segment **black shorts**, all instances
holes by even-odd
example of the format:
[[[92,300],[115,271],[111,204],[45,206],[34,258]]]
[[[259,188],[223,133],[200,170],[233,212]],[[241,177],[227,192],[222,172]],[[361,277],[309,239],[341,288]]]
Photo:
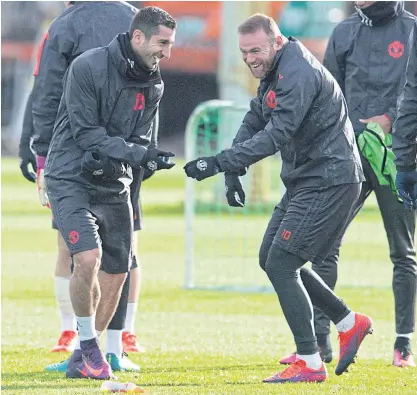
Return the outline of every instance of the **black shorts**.
[[[132,202],[133,216],[133,231],[137,231],[142,229],[142,213],[141,204],[140,200],[136,200],[135,202]],[[52,215],[52,229],[58,230],[54,217]]]
[[[129,193],[101,195],[97,194],[93,197],[79,184],[61,181],[59,182],[49,181],[47,185],[48,195],[56,225],[64,239],[72,255],[97,248],[102,248],[102,254],[101,271],[112,274],[125,273],[130,270],[132,262],[133,213]],[[69,190],[72,193],[64,193]]]
[[[352,209],[360,194],[361,184],[343,184],[322,189],[302,188],[293,192],[287,191],[280,203],[276,206],[264,236],[263,246],[275,243],[281,248],[315,264],[321,264],[327,256],[336,240],[343,235],[346,230],[351,215]]]

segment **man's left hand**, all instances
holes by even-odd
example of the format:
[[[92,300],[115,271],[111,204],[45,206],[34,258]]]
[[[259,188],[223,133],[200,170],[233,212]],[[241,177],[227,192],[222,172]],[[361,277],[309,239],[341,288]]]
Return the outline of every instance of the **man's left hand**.
[[[378,124],[382,129],[385,135],[389,133],[391,129],[391,122],[390,118],[386,115],[379,115],[366,119],[360,119],[358,120],[362,123],[368,124],[366,123],[374,122]]]
[[[198,181],[200,181],[215,175],[221,171],[219,164],[215,156],[209,157],[201,157],[195,160],[188,162],[184,167],[185,172],[187,176],[195,179]]]
[[[411,170],[405,171],[397,170],[396,185],[398,193],[403,201],[405,207],[409,209],[417,209],[417,170]]]

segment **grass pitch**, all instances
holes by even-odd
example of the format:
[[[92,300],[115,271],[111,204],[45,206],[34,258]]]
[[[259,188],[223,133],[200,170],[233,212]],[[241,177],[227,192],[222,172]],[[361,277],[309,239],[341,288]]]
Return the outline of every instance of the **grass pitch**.
[[[140,257],[143,269],[143,289],[136,324],[136,332],[147,349],[147,354],[129,356],[143,368],[139,374],[118,374],[120,380],[134,382],[146,388],[150,394],[342,394],[350,395],[363,394],[417,394],[417,369],[395,369],[391,364],[394,330],[393,298],[390,288],[392,271],[382,225],[371,203],[366,211],[357,218],[349,230],[341,254],[339,293],[350,306],[373,316],[375,333],[367,337],[360,351],[358,361],[345,375],[334,375],[335,361],[328,366],[330,378],[325,384],[278,385],[262,384],[262,379],[280,369],[276,361],[284,354],[294,350],[292,338],[275,296],[271,294],[253,294],[207,291],[187,291],[182,288],[184,275],[184,222],[182,211],[184,196],[184,179],[180,165],[170,172],[162,172],[146,183],[143,189],[145,228],[140,234]],[[89,380],[66,380],[62,374],[43,373],[43,366],[66,357],[49,352],[61,329],[53,292],[53,278],[56,248],[56,233],[50,229],[50,213],[38,205],[36,188],[20,175],[16,159],[2,159],[2,170],[2,393],[12,395],[99,394],[100,383]],[[200,243],[199,254],[213,256],[212,243]],[[231,262],[223,267],[229,273],[240,273],[241,269]],[[263,234],[255,233],[248,241],[251,250]],[[252,225],[260,221],[265,228],[268,217],[248,219]],[[207,226],[210,238],[215,236],[216,228]],[[333,344],[337,351],[336,336],[333,332]],[[257,269],[257,260],[253,258],[252,266]],[[417,345],[414,339],[413,348],[417,351]],[[220,269],[214,265],[212,271]]]

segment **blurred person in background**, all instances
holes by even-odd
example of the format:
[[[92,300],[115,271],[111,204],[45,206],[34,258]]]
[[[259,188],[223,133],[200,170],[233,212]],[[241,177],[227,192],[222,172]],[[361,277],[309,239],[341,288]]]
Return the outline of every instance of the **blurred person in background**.
[[[111,360],[105,358],[99,346],[98,339],[113,317],[132,261],[133,213],[129,190],[140,177],[135,176],[135,172],[142,174],[144,168],[153,171],[172,168],[175,164],[169,161],[174,154],[156,149],[153,140],[152,127],[163,92],[163,84],[159,68],[160,60],[169,58],[175,37],[176,23],[168,13],[156,7],[144,7],[133,16],[128,32],[118,34],[107,46],[89,50],[77,57],[70,65],[64,77],[63,92],[45,164],[45,201],[49,201],[58,229],[73,257],[74,269],[70,281],[70,296],[76,319],[80,342],[74,351],[66,367],[66,378],[80,378],[107,379],[112,377]],[[100,5],[109,12],[101,17],[101,24],[108,27],[109,21],[115,21],[114,7],[122,4],[106,2]],[[35,137],[35,151],[37,143],[42,150],[42,140]],[[84,11],[83,16],[91,27],[91,19]],[[88,3],[86,7],[94,6],[98,3]],[[38,173],[41,162],[37,159]]]
[[[352,362],[365,336],[371,332],[372,320],[365,315],[353,312],[333,292],[316,273],[304,265],[309,261],[319,264],[325,259],[334,242],[344,234],[354,203],[360,194],[363,172],[352,126],[347,114],[347,107],[341,91],[334,78],[297,39],[283,37],[274,19],[262,14],[256,14],[238,26],[239,44],[243,59],[255,77],[260,79],[257,98],[253,99],[233,142],[233,146],[212,157],[202,157],[187,163],[184,168],[187,176],[200,180],[225,171],[226,197],[230,206],[239,207],[244,205],[245,197],[239,176],[245,173],[245,168],[280,151],[282,159],[281,177],[287,189],[281,201],[275,208],[265,233],[259,253],[260,266],[266,273],[276,292],[285,317],[293,335],[297,349],[296,358],[285,370],[263,380],[268,383],[323,382],[328,376],[326,366],[321,358],[313,326],[313,305],[321,307],[331,318],[339,332],[340,352],[335,374],[343,374]]]
[[[38,181],[41,192],[44,187],[42,177],[44,159],[48,151],[63,89],[62,82],[64,75],[72,61],[86,50],[107,45],[117,34],[128,30],[134,13],[136,9],[124,2],[66,2],[67,10],[57,17],[44,36],[39,46],[34,74],[35,78],[33,90],[29,96],[24,116],[23,127],[19,148],[20,166],[23,175],[30,181],[35,182],[37,176],[29,170],[30,164],[36,172],[36,159],[30,148],[30,142],[33,138],[33,147],[38,156]],[[139,370],[138,366],[132,363],[123,352],[144,352],[143,348],[138,344],[134,332],[134,325],[141,284],[141,274],[137,254],[137,237],[133,237],[134,258],[131,270],[125,284],[117,311],[107,330],[107,356],[111,363],[113,370]],[[72,258],[61,234],[58,231],[58,254],[55,272],[55,294],[61,314],[61,334],[56,345],[52,350],[56,352],[72,352],[76,342],[76,322],[69,292]],[[131,197],[134,214],[134,231],[141,229],[142,222],[139,198],[140,179],[142,175],[136,171]],[[68,360],[57,364],[47,365],[46,371],[65,371]],[[153,145],[157,146],[158,123],[156,118],[153,128]],[[147,169],[143,179],[148,178],[154,173]],[[57,229],[56,222],[52,219],[52,228]]]
[[[415,23],[408,42],[409,54],[406,71],[406,81],[398,101],[398,110],[392,133],[393,146],[393,150],[396,157],[395,161],[397,170],[396,185],[399,193],[405,204],[409,210],[413,210],[417,209],[417,174],[416,167],[417,145],[417,24]]]
[[[416,282],[417,267],[415,257],[414,235],[415,231],[415,214],[408,210],[399,202],[395,187],[395,167],[393,161],[393,154],[390,148],[391,129],[397,115],[396,103],[400,92],[407,59],[407,41],[417,17],[404,10],[403,2],[391,1],[387,2],[357,1],[356,12],[335,28],[329,40],[323,63],[337,81],[344,94],[359,147],[365,178],[359,198],[355,205],[350,221],[355,217],[373,190],[375,193],[388,239],[391,260],[393,264],[393,288],[395,303],[395,318],[396,336],[393,362],[394,366],[415,366],[412,355],[410,340],[415,327]],[[330,319],[319,309],[315,309],[314,319],[318,343],[325,361],[330,362],[332,358],[330,339]],[[313,263],[313,270],[319,274],[330,288],[334,289],[337,280],[340,239],[322,264]],[[295,359],[295,354],[281,359],[280,363],[288,363]]]

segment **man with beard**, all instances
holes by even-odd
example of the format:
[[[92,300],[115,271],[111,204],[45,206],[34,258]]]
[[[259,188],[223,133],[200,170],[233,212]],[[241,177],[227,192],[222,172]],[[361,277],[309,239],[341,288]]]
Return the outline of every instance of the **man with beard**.
[[[87,50],[108,45],[117,34],[128,30],[133,16],[137,9],[125,2],[101,2],[65,1],[66,8],[52,23],[39,45],[34,72],[34,86],[27,103],[19,148],[20,167],[24,176],[30,181],[36,182],[36,175],[28,171],[28,164],[31,163],[36,172],[36,160],[30,148],[30,142],[32,138],[39,165],[37,181],[42,204],[46,204],[43,179],[43,164],[49,148],[60,101],[63,91],[62,80],[72,61]],[[137,254],[137,237],[134,237],[133,246],[134,253],[132,267],[124,286],[117,310],[107,329],[106,355],[114,370],[139,370],[139,367],[130,361],[123,352],[136,352],[142,350],[133,332],[133,325],[140,287],[140,270]],[[72,352],[77,343],[76,321],[70,298],[69,289],[72,257],[61,235],[58,231],[58,255],[55,268],[55,295],[61,315],[61,334],[56,344],[52,349],[53,352]],[[135,171],[131,197],[134,214],[134,232],[141,228],[141,217],[139,199],[139,192],[141,172]],[[46,366],[46,371],[61,371],[65,372],[67,361]],[[156,146],[157,140],[157,122],[153,123],[152,144]],[[105,25],[102,20],[107,20],[111,15],[111,22]],[[52,220],[52,229],[57,229],[56,222]],[[144,175],[148,177],[153,173],[147,170]],[[129,332],[122,330],[129,327]]]
[[[130,196],[130,185],[132,181],[132,169],[154,171],[171,168],[175,165],[168,160],[174,154],[158,150],[152,146],[152,127],[163,92],[163,85],[159,69],[160,59],[169,58],[175,35],[176,23],[168,13],[156,7],[147,7],[138,11],[133,18],[128,32],[119,35],[107,46],[86,51],[72,62],[64,79],[63,93],[45,166],[45,180],[47,194],[57,226],[74,260],[74,270],[70,282],[70,295],[76,318],[80,341],[80,350],[75,350],[71,357],[66,370],[67,378],[83,378],[106,379],[111,377],[111,369],[98,345],[96,326],[105,329],[115,311],[125,279],[131,265],[133,218]]]

